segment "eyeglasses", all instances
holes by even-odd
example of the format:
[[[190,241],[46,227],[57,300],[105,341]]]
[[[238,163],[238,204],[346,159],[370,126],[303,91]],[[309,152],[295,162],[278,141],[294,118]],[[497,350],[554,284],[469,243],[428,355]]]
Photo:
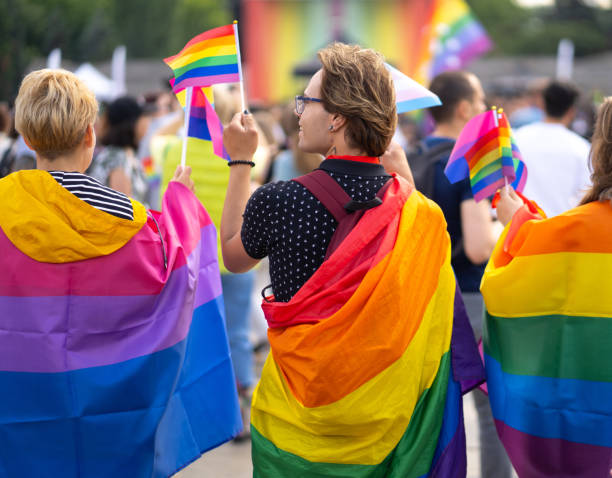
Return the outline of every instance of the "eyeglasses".
[[[297,114],[300,115],[303,113],[305,106],[307,102],[317,102],[321,104],[322,100],[317,98],[309,97],[298,95],[299,96],[295,96],[295,109]]]

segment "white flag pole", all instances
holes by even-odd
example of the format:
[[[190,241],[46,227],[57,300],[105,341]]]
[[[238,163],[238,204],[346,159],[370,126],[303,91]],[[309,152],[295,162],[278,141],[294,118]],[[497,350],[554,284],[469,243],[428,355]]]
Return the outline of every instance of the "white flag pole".
[[[185,167],[186,159],[186,155],[188,136],[190,117],[191,104],[192,102],[193,87],[189,85],[186,90],[184,120],[183,141],[181,160],[181,166]]]
[[[499,113],[496,106],[492,106],[492,107],[494,118],[495,127],[498,128],[499,126]],[[504,187],[508,190],[508,181],[507,177],[503,174],[505,186]],[[502,109],[498,110],[501,111],[501,110]]]
[[[247,112],[247,105],[245,92],[243,75],[242,70],[241,58],[239,37],[238,33],[237,20],[234,20],[233,25],[234,32],[236,45],[238,66],[239,76],[240,82],[240,88],[242,104],[242,111]]]

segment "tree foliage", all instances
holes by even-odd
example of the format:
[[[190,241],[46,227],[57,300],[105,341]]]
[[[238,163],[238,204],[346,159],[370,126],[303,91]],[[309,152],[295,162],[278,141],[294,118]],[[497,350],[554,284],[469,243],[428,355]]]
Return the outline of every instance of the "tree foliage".
[[[190,38],[207,29],[229,23],[232,19],[228,2],[214,0],[0,0],[0,100],[11,100],[16,93],[23,73],[33,58],[47,55],[55,48],[61,48],[63,58],[77,62],[109,60],[113,50],[117,45],[126,45],[129,58],[163,58],[179,51]]]
[[[601,52],[612,48],[612,11],[587,5],[583,0],[557,0],[552,7],[527,9],[519,6],[512,0],[467,0],[475,15],[483,25],[495,43],[495,54],[504,55],[512,55],[555,54],[560,40],[564,38],[571,39],[575,46],[576,55],[581,56]]]

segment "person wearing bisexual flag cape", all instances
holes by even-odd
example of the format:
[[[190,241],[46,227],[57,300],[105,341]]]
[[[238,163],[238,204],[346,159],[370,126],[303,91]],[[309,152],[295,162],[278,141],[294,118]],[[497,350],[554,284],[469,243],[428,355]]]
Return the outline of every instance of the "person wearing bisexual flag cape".
[[[0,180],[0,390],[0,475],[28,477],[57,476],[72,478],[101,477],[169,477],[199,457],[202,453],[234,437],[242,428],[235,382],[224,325],[223,304],[216,251],[216,232],[208,215],[194,194],[189,168],[178,168],[163,198],[162,211],[147,211],[142,204],[84,174],[91,162],[96,140],[93,126],[98,108],[94,95],[74,74],[61,70],[39,70],[24,77],[16,102],[16,127],[36,154],[37,170],[18,171]]]
[[[254,395],[251,414],[252,454],[255,477],[377,477],[466,476],[465,434],[463,426],[462,393],[482,380],[482,366],[476,354],[475,343],[450,263],[450,242],[441,210],[415,190],[412,184],[394,171],[411,178],[402,149],[389,147],[396,125],[396,100],[392,80],[380,53],[336,42],[317,53],[322,65],[295,104],[300,127],[298,148],[326,156],[317,171],[293,180],[270,183],[249,194],[249,172],[258,138],[250,114],[237,114],[224,131],[224,143],[230,156],[230,179],[221,225],[222,250],[226,267],[237,272],[247,270],[265,256],[269,256],[272,293],[266,293],[262,305],[269,327],[270,352]]]
[[[466,306],[476,340],[480,340],[482,328],[483,302],[479,287],[486,263],[492,251],[501,228],[493,222],[488,201],[479,201],[475,198],[468,176],[452,183],[445,174],[450,156],[462,131],[470,121],[485,110],[484,93],[478,77],[463,71],[451,71],[436,75],[429,87],[442,101],[442,105],[429,110],[435,122],[435,130],[422,143],[422,148],[434,155],[430,161],[434,162],[432,173],[430,198],[440,206],[445,217],[453,251],[451,260]],[[510,478],[512,473],[508,458],[497,437],[487,397],[478,389],[472,393],[476,407],[479,431],[479,456],[482,476],[493,478]]]
[[[612,342],[612,195],[612,98],[607,98],[602,105],[596,122],[591,151],[592,185],[577,207],[550,218],[533,202],[509,188],[502,187],[497,205],[498,217],[507,226],[497,244],[485,271],[481,287],[486,309],[483,343],[489,398],[498,433],[519,476],[524,477],[609,477],[612,469],[612,369],[609,349]]]

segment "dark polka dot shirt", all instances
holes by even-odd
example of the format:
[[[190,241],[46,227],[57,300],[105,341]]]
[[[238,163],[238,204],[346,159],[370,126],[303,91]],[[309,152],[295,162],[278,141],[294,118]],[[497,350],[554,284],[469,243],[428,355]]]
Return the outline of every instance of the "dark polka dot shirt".
[[[272,291],[278,301],[287,302],[313,274],[323,261],[330,242],[338,223],[322,204],[302,185],[294,181],[280,181],[267,184],[257,189],[248,202],[245,210],[241,236],[246,251],[252,258],[260,259],[269,256]],[[334,178],[352,199],[358,201],[371,200],[390,177],[380,164],[372,164],[340,159],[325,159],[320,167]]]

